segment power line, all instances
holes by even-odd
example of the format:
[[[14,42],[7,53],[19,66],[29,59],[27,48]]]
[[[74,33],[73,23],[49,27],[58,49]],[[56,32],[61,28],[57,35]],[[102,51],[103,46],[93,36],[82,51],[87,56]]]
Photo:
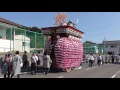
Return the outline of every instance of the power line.
[[[120,23],[120,21],[117,22],[109,25],[108,25],[102,28],[103,29],[113,26]]]

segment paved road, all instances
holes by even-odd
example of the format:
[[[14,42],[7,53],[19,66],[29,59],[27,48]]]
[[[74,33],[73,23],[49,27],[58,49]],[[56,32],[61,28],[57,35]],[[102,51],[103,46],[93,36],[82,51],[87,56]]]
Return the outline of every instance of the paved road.
[[[38,75],[34,75],[33,77],[30,73],[24,73],[19,77],[24,78],[120,78],[120,63],[115,63],[113,64],[111,63],[100,66],[97,66],[96,62],[95,65],[93,67],[89,68],[88,64],[83,64],[81,69],[72,70],[72,71],[68,73],[64,72],[56,73],[50,73],[46,76],[42,73],[38,73]],[[16,76],[13,77],[16,78]]]

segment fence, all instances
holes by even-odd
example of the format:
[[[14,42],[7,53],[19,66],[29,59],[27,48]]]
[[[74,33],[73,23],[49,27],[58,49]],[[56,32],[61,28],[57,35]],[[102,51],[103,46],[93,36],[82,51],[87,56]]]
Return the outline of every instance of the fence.
[[[16,28],[8,26],[0,25],[0,39],[1,37],[0,42],[0,47],[2,47],[1,50],[2,50],[3,47],[3,50],[4,51],[0,51],[1,52],[7,51],[5,50],[4,49],[4,48],[8,48],[6,49],[12,52],[13,51],[17,51],[17,50],[21,52],[28,51],[26,52],[30,52],[32,48],[37,49],[44,48],[45,44],[45,37],[40,33],[35,32],[19,28]]]

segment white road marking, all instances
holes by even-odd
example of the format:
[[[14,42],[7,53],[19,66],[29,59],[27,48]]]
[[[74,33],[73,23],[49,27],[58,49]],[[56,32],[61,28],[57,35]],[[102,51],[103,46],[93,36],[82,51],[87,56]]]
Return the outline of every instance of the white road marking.
[[[118,72],[114,74],[111,78],[115,78],[120,72],[119,70]]]
[[[64,76],[58,76],[60,77],[56,77],[58,78],[62,78]]]
[[[117,76],[115,75],[114,75],[110,78],[115,78]]]
[[[85,69],[88,70],[98,67],[99,66],[95,66],[93,67]]]
[[[27,74],[29,72],[23,72],[20,74]]]
[[[81,66],[79,67],[74,69],[74,70],[81,69],[83,67]]]

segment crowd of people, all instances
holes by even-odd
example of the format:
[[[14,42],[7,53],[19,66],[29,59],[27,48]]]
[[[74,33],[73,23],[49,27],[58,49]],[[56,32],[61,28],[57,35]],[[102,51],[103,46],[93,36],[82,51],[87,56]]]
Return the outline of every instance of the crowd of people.
[[[20,78],[21,70],[24,70],[28,72],[28,67],[30,66],[31,75],[36,75],[38,71],[38,67],[41,63],[41,59],[43,58],[43,68],[44,68],[43,72],[46,76],[49,73],[52,62],[51,57],[50,59],[50,54],[48,52],[44,52],[42,56],[40,53],[40,51],[38,51],[38,53],[33,52],[30,58],[29,59],[28,61],[28,56],[26,50],[22,56],[19,55],[19,51],[17,51],[16,50],[15,55],[13,55],[9,52],[7,52],[2,61],[3,61],[2,64],[2,73],[4,76],[4,78],[13,78],[14,75],[17,75],[17,78]],[[96,61],[98,65],[98,66],[109,63],[110,62],[114,63],[115,62],[119,62],[120,60],[120,54],[118,55],[113,55],[115,54],[111,55],[107,54],[106,55],[102,54],[87,54],[83,56],[84,60],[89,62],[89,67],[92,67]],[[30,65],[29,63],[30,61]]]
[[[4,75],[4,78],[13,78],[14,75],[17,75],[17,78],[20,78],[20,76],[22,69],[28,72],[28,66],[32,67],[31,68],[30,71],[31,69],[31,75],[36,75],[37,73],[37,67],[40,65],[41,61],[42,56],[43,58],[43,65],[44,71],[42,72],[46,75],[48,74],[50,70],[50,66],[52,62],[52,59],[51,61],[49,53],[45,52],[43,53],[45,54],[41,55],[40,52],[39,50],[38,53],[33,52],[30,58],[30,60],[29,60],[28,60],[28,56],[26,50],[21,58],[20,54],[19,56],[19,51],[16,51],[15,55],[13,55],[9,52],[7,52],[5,56],[2,61],[3,61],[2,64],[2,68],[1,66],[2,70],[2,74]],[[29,61],[30,61],[31,64],[32,65],[29,65]]]
[[[85,55],[84,56],[84,60],[89,61],[89,67],[92,67],[95,61],[96,63],[97,61],[98,66],[109,63],[110,62],[114,63],[115,62],[119,62],[120,60],[120,54],[118,55],[111,54],[113,55],[105,54],[107,55],[101,54],[89,54],[91,55],[87,54]]]

